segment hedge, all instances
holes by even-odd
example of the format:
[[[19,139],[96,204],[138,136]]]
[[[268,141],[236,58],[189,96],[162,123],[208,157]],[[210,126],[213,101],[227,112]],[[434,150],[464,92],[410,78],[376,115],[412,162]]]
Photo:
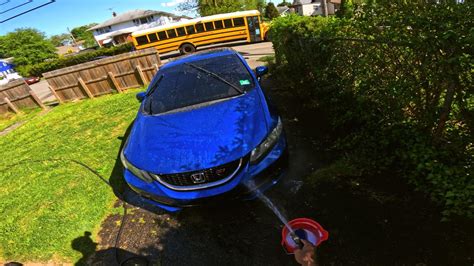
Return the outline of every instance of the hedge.
[[[472,43],[474,36],[472,19],[473,3],[467,1],[463,4],[442,3],[436,4],[396,3],[382,2],[376,6],[361,7],[351,19],[290,16],[278,18],[272,22],[271,32],[275,53],[277,77],[281,78],[291,91],[308,108],[317,109],[325,114],[331,122],[329,135],[334,136],[333,147],[352,168],[359,169],[353,173],[368,178],[382,179],[386,176],[399,176],[430,197],[442,207],[444,218],[458,215],[474,218],[474,182],[473,173],[474,146],[472,141],[474,112]]]
[[[62,68],[79,64],[90,61],[95,58],[102,56],[111,56],[128,52],[132,50],[133,45],[128,43],[122,45],[116,46],[109,48],[101,48],[97,50],[89,52],[81,53],[76,55],[64,57],[32,65],[22,66],[17,69],[21,75],[26,76],[42,76],[42,73]]]

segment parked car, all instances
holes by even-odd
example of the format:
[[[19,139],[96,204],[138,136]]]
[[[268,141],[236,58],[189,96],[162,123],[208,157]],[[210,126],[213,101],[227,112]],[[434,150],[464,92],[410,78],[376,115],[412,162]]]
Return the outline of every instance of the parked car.
[[[29,85],[36,83],[40,81],[40,78],[35,76],[30,76],[32,77],[27,77],[22,79]]]
[[[259,78],[269,70],[265,67],[257,67],[255,73],[249,67],[242,56],[232,49],[220,49],[181,57],[162,66],[153,79],[146,92],[136,94],[141,104],[128,138],[121,152],[125,180],[134,191],[160,207],[170,211],[176,211],[184,207],[205,204],[211,202],[218,203],[227,198],[253,198],[255,189],[264,190],[275,184],[282,175],[287,161],[287,146],[281,119],[268,102],[259,84]],[[249,189],[245,185],[251,184]]]

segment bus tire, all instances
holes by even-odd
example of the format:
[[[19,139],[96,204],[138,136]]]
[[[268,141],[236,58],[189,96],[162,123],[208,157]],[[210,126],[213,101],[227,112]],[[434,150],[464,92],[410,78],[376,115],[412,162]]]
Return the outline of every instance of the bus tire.
[[[196,51],[196,47],[193,45],[189,43],[185,43],[181,45],[179,49],[180,53],[183,55],[191,53],[194,53]]]

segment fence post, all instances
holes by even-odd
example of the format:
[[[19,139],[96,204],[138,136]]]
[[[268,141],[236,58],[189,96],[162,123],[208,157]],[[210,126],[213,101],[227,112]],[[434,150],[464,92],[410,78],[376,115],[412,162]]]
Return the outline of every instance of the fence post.
[[[123,92],[118,83],[116,79],[115,78],[114,74],[111,72],[107,72],[108,76],[112,83],[115,90],[117,90],[118,93],[122,93]]]
[[[14,104],[6,97],[5,96],[4,100],[7,104],[16,114],[20,113],[20,112]]]
[[[78,81],[80,85],[83,89],[89,98],[93,99],[94,97],[94,96],[89,89],[81,77],[80,78],[79,76]]]
[[[159,68],[158,64],[153,64],[153,66],[154,66],[156,71],[160,70],[159,69]]]
[[[30,95],[33,99],[42,109],[46,109],[46,107],[38,97],[31,89],[29,92]]]
[[[55,96],[59,103],[63,103],[63,101],[53,88],[52,86],[48,86],[48,87],[54,96]]]
[[[136,71],[137,71],[139,76],[141,80],[142,85],[144,85],[148,82],[147,81],[141,68],[139,65],[136,65]]]

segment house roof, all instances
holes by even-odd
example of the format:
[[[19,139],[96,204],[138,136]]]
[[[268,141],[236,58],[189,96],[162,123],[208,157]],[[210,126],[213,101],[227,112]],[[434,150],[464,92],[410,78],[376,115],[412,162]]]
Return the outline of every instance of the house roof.
[[[190,17],[182,16],[178,16],[171,13],[161,11],[151,10],[140,10],[136,9],[138,10],[133,10],[125,12],[121,14],[119,14],[114,17],[99,24],[88,29],[89,30],[93,30],[113,25],[132,20],[149,16],[154,15],[166,16],[176,18],[188,18]]]
[[[287,6],[278,6],[276,7],[279,13],[281,14],[289,10],[289,7]]]

